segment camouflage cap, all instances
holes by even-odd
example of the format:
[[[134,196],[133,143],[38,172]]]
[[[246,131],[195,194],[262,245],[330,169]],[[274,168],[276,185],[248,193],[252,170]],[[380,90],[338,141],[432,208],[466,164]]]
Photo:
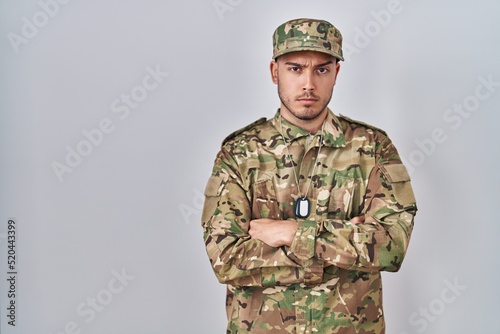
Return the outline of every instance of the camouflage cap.
[[[273,35],[273,59],[290,52],[301,51],[313,51],[322,52],[331,55],[339,60],[344,60],[342,50],[342,36],[339,30],[327,21],[323,20],[305,18],[301,18],[288,21],[279,26],[275,31]]]

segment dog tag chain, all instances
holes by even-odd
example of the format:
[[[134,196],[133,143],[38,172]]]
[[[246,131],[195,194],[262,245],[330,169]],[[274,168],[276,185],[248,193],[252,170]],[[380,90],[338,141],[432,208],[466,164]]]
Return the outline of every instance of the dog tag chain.
[[[281,129],[280,133],[285,145],[287,152],[288,158],[292,163],[292,168],[296,183],[298,193],[298,197],[295,201],[294,206],[294,213],[296,218],[309,218],[311,208],[310,201],[307,197],[312,181],[312,176],[311,178],[307,188],[303,196],[300,191],[298,176],[293,163],[293,158],[290,153],[288,148],[288,144],[283,134],[283,128],[281,114],[280,117],[280,125]],[[316,160],[313,168],[312,175],[315,173],[318,162],[319,154],[321,150],[322,144],[322,139],[321,137],[319,148],[317,154]],[[322,134],[324,129],[325,121],[322,127]]]

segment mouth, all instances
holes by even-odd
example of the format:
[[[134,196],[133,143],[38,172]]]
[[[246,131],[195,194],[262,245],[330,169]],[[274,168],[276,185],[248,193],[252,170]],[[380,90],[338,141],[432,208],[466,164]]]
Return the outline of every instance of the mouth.
[[[309,98],[300,98],[302,99],[298,99],[298,101],[304,104],[312,104],[318,101],[317,99]]]
[[[309,104],[317,102],[319,99],[313,96],[309,95],[305,95],[305,96],[298,97],[297,100],[298,101],[302,103]]]

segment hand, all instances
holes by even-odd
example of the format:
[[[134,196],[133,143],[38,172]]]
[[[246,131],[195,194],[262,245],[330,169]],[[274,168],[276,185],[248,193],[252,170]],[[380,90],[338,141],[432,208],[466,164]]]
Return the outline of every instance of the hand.
[[[355,217],[354,217],[349,221],[355,224],[362,223],[365,221],[365,216],[357,216]]]
[[[272,247],[279,247],[284,245],[289,246],[291,245],[297,229],[297,222],[290,220],[274,220],[266,218],[250,220],[249,234],[253,240],[254,239],[260,240],[268,245]]]

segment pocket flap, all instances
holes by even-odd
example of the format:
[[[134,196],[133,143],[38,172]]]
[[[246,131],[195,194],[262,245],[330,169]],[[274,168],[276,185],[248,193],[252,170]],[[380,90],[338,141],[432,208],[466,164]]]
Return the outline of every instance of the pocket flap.
[[[395,182],[401,182],[410,181],[410,176],[408,172],[406,167],[402,164],[391,164],[387,165],[380,165],[379,167],[381,171],[388,180],[388,181],[392,183]]]
[[[220,196],[227,180],[227,175],[212,175],[209,179],[206,186],[204,194],[207,196],[213,197],[216,196]]]

